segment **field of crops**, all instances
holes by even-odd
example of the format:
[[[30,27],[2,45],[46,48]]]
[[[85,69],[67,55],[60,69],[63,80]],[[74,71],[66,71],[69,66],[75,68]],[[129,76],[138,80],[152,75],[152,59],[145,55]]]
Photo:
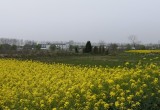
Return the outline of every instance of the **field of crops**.
[[[74,66],[63,64],[47,64],[39,62],[31,61],[22,61],[7,59],[0,59],[0,109],[9,110],[66,110],[108,110],[106,109],[114,110],[118,109],[131,110],[140,109],[151,110],[149,109],[160,110],[160,66],[153,63],[144,65],[142,66],[140,62],[136,65],[136,68],[127,68],[130,63],[126,61],[126,67],[122,67],[120,66],[112,68],[108,67],[90,67]]]
[[[135,53],[146,54],[160,54],[160,50],[130,50],[125,52],[131,53]]]

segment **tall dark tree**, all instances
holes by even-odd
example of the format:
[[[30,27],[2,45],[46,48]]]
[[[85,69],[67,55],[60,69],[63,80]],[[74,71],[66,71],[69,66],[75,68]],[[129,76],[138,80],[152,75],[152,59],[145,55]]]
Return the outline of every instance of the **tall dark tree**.
[[[75,53],[79,53],[78,47],[76,45],[75,49]]]
[[[87,41],[85,48],[85,53],[90,53],[92,50],[91,42],[89,41]]]

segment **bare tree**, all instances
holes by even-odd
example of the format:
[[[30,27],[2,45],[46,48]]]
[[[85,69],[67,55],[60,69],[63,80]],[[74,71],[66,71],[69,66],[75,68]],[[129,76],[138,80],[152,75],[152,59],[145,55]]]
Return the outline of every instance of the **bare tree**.
[[[100,41],[99,42],[100,47],[101,46],[105,46],[105,42],[102,40]]]
[[[134,48],[136,49],[136,45],[140,43],[140,41],[138,41],[137,37],[134,35],[129,36],[128,38],[131,42]]]
[[[16,39],[8,38],[0,38],[0,44],[6,44],[19,46],[22,45],[23,41],[23,40]]]

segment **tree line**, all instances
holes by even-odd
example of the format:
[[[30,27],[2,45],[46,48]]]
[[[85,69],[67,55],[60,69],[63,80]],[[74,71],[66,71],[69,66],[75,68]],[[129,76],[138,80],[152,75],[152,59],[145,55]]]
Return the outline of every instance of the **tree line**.
[[[61,52],[63,51],[63,53],[82,53],[99,54],[107,55],[110,54],[116,54],[121,51],[133,49],[142,49],[140,50],[147,49],[160,49],[160,45],[158,44],[150,44],[144,45],[136,42],[134,36],[132,36],[130,37],[131,43],[125,44],[121,44],[113,43],[107,44],[102,41],[97,45],[93,44],[89,41],[82,45],[78,45],[72,41],[73,42],[69,42],[69,46],[67,52],[65,49],[65,51],[57,47],[54,43],[49,42],[45,42],[45,44],[50,44],[50,46],[48,50],[42,50],[42,45],[37,43],[36,41],[26,40],[13,39],[5,38],[0,38],[0,54],[8,54],[12,53],[17,54],[22,53],[26,54],[31,53],[35,54],[39,53],[43,53],[42,52],[46,54],[48,52]]]

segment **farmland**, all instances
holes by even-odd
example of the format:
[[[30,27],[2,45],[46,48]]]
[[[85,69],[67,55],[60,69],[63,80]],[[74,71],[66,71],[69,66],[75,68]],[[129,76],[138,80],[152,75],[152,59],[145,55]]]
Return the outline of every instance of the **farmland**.
[[[138,54],[139,50],[137,51],[128,52],[123,52],[119,53],[116,55],[96,55],[84,54],[66,55],[60,55],[48,57],[38,56],[33,57],[32,55],[31,57],[17,58],[20,60],[28,60],[40,61],[42,62],[51,64],[55,62],[55,63],[59,63],[75,65],[90,66],[98,66],[107,67],[105,66],[111,67],[124,66],[125,62],[130,62],[130,66],[129,64],[128,67],[135,67],[136,64],[140,61],[143,63],[141,64],[154,63],[160,64],[160,54],[152,54],[151,52],[146,54],[146,53],[139,53]]]
[[[65,56],[51,57],[35,57],[24,59],[0,59],[0,109],[9,110],[15,109],[22,110],[38,110],[36,109],[45,110],[73,110],[77,109],[84,110],[105,110],[109,109],[114,110],[122,109],[126,110],[143,109],[151,109],[158,110],[160,107],[160,68],[159,63],[160,59],[159,54],[142,54],[122,53],[116,56],[94,56],[90,55],[80,56],[71,56],[63,57]]]
[[[130,50],[125,52],[131,53],[135,53],[144,54],[160,54],[160,50]]]

